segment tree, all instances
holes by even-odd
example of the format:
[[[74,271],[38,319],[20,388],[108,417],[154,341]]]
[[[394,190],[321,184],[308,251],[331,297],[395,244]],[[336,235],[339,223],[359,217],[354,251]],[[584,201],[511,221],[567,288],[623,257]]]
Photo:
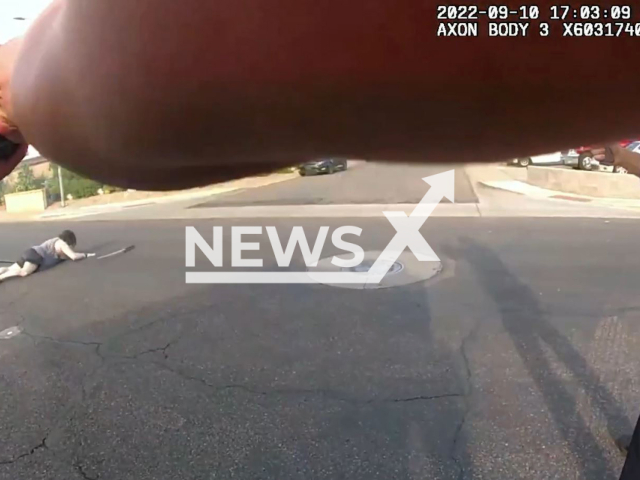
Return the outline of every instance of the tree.
[[[62,169],[62,180],[65,195],[70,195],[75,199],[90,197],[96,195],[99,189],[104,187],[102,183],[88,179],[66,169]],[[50,195],[60,198],[60,193],[58,175],[58,166],[51,165],[52,176],[46,184]]]
[[[38,188],[38,181],[29,166],[24,163],[20,168],[18,172],[17,178],[15,182],[14,189],[15,192],[26,192],[24,191],[34,190]]]

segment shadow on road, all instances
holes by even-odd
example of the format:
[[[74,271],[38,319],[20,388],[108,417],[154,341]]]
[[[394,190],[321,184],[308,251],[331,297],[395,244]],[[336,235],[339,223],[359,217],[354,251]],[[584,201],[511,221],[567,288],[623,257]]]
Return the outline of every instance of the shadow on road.
[[[580,413],[576,399],[568,389],[565,381],[554,371],[543,346],[548,346],[579,383],[591,400],[593,405],[604,414],[611,437],[632,431],[632,426],[621,405],[600,381],[585,359],[561,332],[551,324],[537,297],[532,290],[510,271],[499,257],[490,248],[465,237],[461,241],[462,255],[476,273],[478,282],[495,302],[505,329],[511,337],[513,344],[527,371],[536,384],[559,431],[571,449],[582,469],[580,478],[617,479],[619,473],[611,471],[606,454]]]
[[[67,479],[108,478],[146,480],[162,478],[289,479],[431,479],[470,478],[460,474],[460,465],[468,461],[460,427],[464,417],[464,393],[457,370],[457,353],[434,341],[430,329],[430,308],[423,284],[406,288],[367,292],[320,286],[221,286],[184,288],[163,300],[70,330],[56,324],[51,312],[25,303],[12,307],[30,312],[23,323],[25,333],[2,352],[1,376],[6,394],[1,408],[0,443],[5,454],[0,459],[0,478],[63,478]]]

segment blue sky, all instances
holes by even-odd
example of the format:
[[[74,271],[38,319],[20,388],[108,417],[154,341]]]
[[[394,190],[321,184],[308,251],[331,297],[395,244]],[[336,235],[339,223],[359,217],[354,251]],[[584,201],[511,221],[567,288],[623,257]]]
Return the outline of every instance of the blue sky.
[[[0,0],[0,44],[4,43],[10,39],[23,34],[26,30],[31,22],[44,10],[51,0]],[[16,20],[16,17],[21,17],[26,20]]]

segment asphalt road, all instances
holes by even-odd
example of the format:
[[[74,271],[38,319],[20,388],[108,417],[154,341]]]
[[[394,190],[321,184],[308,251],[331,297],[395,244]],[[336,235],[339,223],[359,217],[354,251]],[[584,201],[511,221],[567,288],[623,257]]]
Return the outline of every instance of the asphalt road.
[[[579,219],[460,219],[430,218],[421,231],[444,261],[444,272],[431,282],[375,291],[352,290],[318,285],[186,285],[184,281],[184,225],[194,225],[206,236],[215,222],[86,222],[75,224],[81,246],[104,253],[133,242],[137,249],[117,258],[67,263],[25,279],[0,283],[0,328],[20,325],[24,332],[10,340],[0,340],[0,480],[293,479],[568,479],[615,480],[623,460],[613,445],[612,436],[629,432],[640,410],[640,306],[637,293],[640,282],[640,257],[636,254],[640,227],[635,221]],[[58,223],[3,225],[0,258],[16,256],[24,246],[57,233]],[[353,223],[364,228],[361,245],[367,249],[383,249],[395,231],[385,220],[303,221],[309,231]],[[291,230],[291,220],[272,220],[282,236]],[[268,243],[262,243],[266,269],[274,266]],[[215,221],[226,228],[249,221]],[[209,269],[203,256],[197,257],[197,269]],[[300,257],[291,268],[301,268]]]
[[[473,203],[478,201],[463,167],[459,165],[448,166],[438,165],[405,165],[399,168],[397,164],[391,164],[367,162],[359,162],[351,165],[348,170],[330,175],[320,175],[300,177],[293,180],[251,190],[218,195],[196,207],[206,207],[242,205],[295,205],[318,204],[385,204],[418,203],[430,188],[421,178],[455,168],[455,191],[456,203]]]

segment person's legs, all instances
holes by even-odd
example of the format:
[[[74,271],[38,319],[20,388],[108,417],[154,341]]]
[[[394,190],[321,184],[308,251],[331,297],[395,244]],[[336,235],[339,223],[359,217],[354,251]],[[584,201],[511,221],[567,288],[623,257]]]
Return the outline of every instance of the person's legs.
[[[24,252],[18,261],[9,267],[6,267],[0,270],[0,281],[14,277],[24,277],[36,272],[43,263],[43,259],[34,248],[30,248]]]
[[[640,417],[637,423],[630,443],[628,447],[626,460],[619,480],[636,480],[640,479]]]
[[[15,263],[10,266],[2,269],[4,270],[0,272],[0,281],[13,277],[18,275],[21,270],[21,266],[16,263]]]
[[[40,265],[36,264],[26,261],[21,270],[19,275],[23,277],[24,277],[36,272],[37,271]]]

